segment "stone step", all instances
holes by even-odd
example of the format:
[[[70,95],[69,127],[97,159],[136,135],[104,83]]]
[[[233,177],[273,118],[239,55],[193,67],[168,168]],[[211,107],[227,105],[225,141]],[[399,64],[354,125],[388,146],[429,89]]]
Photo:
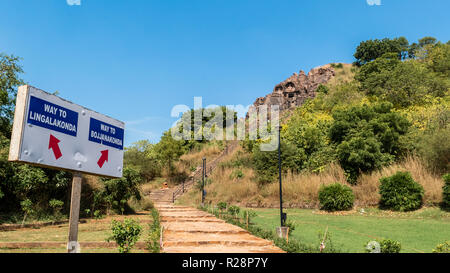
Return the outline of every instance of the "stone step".
[[[209,245],[204,245],[200,246],[180,246],[164,247],[161,252],[170,253],[285,253],[277,247],[269,246],[251,246],[253,247],[245,246],[235,246],[217,245],[213,246]]]

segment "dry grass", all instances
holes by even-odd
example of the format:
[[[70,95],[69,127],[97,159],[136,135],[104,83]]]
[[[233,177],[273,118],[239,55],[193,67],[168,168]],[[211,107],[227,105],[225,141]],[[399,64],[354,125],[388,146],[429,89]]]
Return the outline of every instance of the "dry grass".
[[[335,77],[330,80],[327,84],[329,86],[335,86],[343,83],[352,81],[354,78],[354,74],[355,74],[352,70],[353,66],[352,64],[348,64],[342,63],[343,67],[341,68],[334,68],[335,70]]]
[[[406,171],[410,172],[414,180],[421,184],[423,187],[425,192],[424,201],[425,205],[438,205],[442,200],[442,192],[443,182],[441,178],[430,173],[419,159],[414,157],[408,157],[403,162],[386,167],[381,170],[368,175],[362,175],[359,180],[359,185],[354,187],[353,188],[356,197],[356,201],[363,205],[376,205],[378,202],[380,197],[378,193],[379,182],[380,178],[392,175],[399,171]]]
[[[313,173],[288,174],[283,177],[283,199],[286,207],[309,208],[318,208],[319,204],[318,197],[318,192],[321,186],[337,182],[350,186],[355,194],[355,207],[366,207],[377,206],[380,198],[379,191],[380,178],[392,175],[399,171],[409,171],[413,178],[424,187],[425,192],[424,201],[425,205],[438,205],[442,200],[442,192],[443,180],[429,172],[418,158],[408,157],[403,162],[394,164],[379,171],[360,176],[357,186],[352,186],[347,183],[344,172],[338,164],[332,164],[323,172],[319,174]],[[206,187],[207,195],[206,200],[211,203],[226,202],[251,207],[275,207],[279,205],[279,183],[273,183],[260,188],[255,180],[255,175],[253,170],[249,168],[240,168],[244,176],[239,179],[233,178],[232,173],[240,169],[221,166],[214,171],[211,177],[213,182]],[[198,204],[200,197],[199,191],[193,190],[190,194],[186,195],[181,202],[187,202],[191,204]],[[232,160],[241,149],[237,149],[234,153],[227,156],[226,161]]]

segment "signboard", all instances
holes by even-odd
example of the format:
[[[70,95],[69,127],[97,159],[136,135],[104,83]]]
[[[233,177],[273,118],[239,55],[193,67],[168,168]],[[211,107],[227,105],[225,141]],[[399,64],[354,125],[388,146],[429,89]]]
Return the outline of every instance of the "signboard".
[[[122,177],[124,137],[124,123],[80,106],[33,87],[26,85],[19,88],[17,98],[9,158],[10,161],[18,161],[42,166],[110,177]]]

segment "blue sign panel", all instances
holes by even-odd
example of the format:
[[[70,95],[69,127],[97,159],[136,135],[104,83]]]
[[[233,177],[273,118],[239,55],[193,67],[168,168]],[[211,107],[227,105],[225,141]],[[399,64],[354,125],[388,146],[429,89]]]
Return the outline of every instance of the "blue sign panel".
[[[120,128],[98,120],[90,117],[89,140],[90,141],[98,143],[121,150],[123,149],[124,130]]]
[[[28,123],[34,125],[76,137],[77,135],[78,117],[78,113],[74,111],[68,109],[33,96],[30,96],[29,107],[28,115],[27,120]]]

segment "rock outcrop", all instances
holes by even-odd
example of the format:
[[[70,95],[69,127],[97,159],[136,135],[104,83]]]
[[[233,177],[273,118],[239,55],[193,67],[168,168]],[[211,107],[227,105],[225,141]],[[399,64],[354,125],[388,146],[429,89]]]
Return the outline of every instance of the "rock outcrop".
[[[275,87],[273,92],[267,96],[258,98],[253,105],[257,107],[261,105],[268,105],[269,107],[273,105],[279,105],[281,111],[300,106],[304,103],[306,99],[315,97],[317,88],[322,84],[326,83],[335,76],[335,71],[331,65],[327,65],[319,67],[313,69],[306,75],[304,71],[300,71],[300,73],[294,73],[291,77],[277,85]]]

